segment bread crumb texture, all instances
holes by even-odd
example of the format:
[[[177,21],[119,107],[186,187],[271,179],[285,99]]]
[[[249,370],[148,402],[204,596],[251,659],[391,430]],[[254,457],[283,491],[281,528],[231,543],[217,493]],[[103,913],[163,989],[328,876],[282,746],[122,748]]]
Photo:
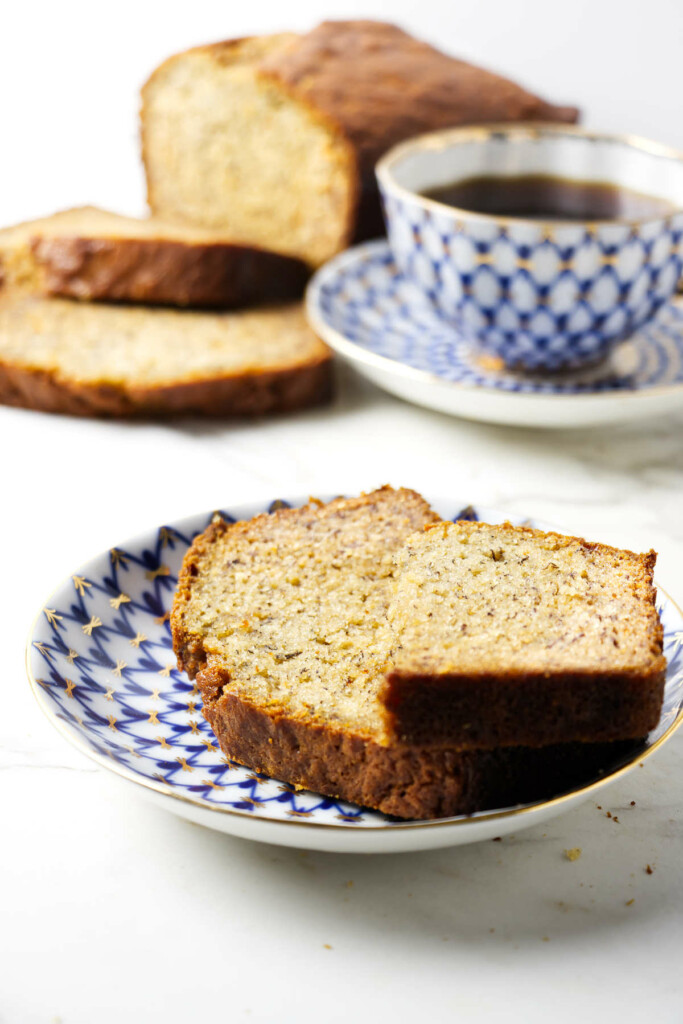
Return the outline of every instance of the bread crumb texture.
[[[152,313],[140,308],[76,303],[64,300],[23,297],[0,301],[0,361],[29,369],[47,370],[72,382],[158,387],[179,382],[279,369],[327,356],[327,349],[308,328],[300,303],[253,311],[219,314],[156,310]]]
[[[224,688],[264,707],[278,707],[298,718],[352,728],[357,734],[383,739],[383,716],[378,697],[390,643],[386,623],[394,570],[394,555],[409,535],[438,518],[415,492],[385,488],[356,499],[341,499],[322,506],[315,501],[302,509],[283,510],[234,525],[219,522],[195,542],[181,574],[172,622],[175,636],[187,647],[187,637],[199,640],[209,669],[213,663],[229,666],[229,679]]]
[[[336,126],[311,105],[292,96],[257,72],[263,56],[286,47],[297,37],[284,34],[233,41],[202,47],[172,57],[156,70],[143,89],[142,122],[144,159],[148,180],[148,198],[153,211],[166,219],[230,231],[234,239],[269,247],[276,238],[284,251],[316,266],[344,247],[349,233],[356,192],[355,158],[351,147]]]
[[[643,670],[662,660],[661,628],[653,599],[652,575],[655,553],[642,555],[552,533],[506,525],[462,522],[441,525],[412,538],[399,556],[396,591],[388,616],[397,638],[391,661],[398,671],[481,675],[490,672],[530,672]]]

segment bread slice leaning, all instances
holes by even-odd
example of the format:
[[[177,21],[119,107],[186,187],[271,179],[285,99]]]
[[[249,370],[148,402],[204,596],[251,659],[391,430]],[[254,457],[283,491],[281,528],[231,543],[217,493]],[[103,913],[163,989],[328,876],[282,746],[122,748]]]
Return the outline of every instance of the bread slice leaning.
[[[226,756],[278,779],[407,818],[431,818],[520,802],[559,792],[598,770],[623,747],[613,744],[564,744],[529,750],[516,744],[493,750],[462,750],[397,742],[388,729],[383,690],[393,641],[387,614],[393,595],[396,555],[410,537],[439,519],[416,492],[386,487],[358,498],[338,499],[326,505],[316,502],[231,525],[218,518],[192,545],[184,559],[170,622],[179,666],[197,680],[203,698],[204,712]]]
[[[236,312],[210,313],[74,302],[66,299],[48,299],[10,292],[0,299],[0,403],[74,415],[131,417],[185,414],[221,416],[250,416],[298,409],[328,400],[331,393],[331,353],[307,326],[300,303]]]
[[[143,88],[141,115],[143,155],[150,207],[156,214],[174,220],[227,230],[238,237],[268,246],[276,238],[278,247],[317,267],[355,239],[367,238],[384,232],[373,165],[396,142],[426,131],[474,123],[539,120],[575,122],[577,109],[552,105],[506,79],[449,56],[387,23],[362,20],[326,22],[302,36],[290,33],[229,41],[175,55],[159,67]]]
[[[606,741],[643,737],[657,724],[661,710],[666,668],[653,577],[656,553],[639,554],[567,536],[520,527],[464,521],[440,524],[410,538],[397,559],[395,588],[388,614],[392,638],[387,681],[381,696],[389,714],[389,731],[404,743],[490,749],[511,744],[539,746],[572,741]]]
[[[155,217],[145,220],[129,218],[93,207],[81,207],[65,211],[0,231],[0,289],[19,288],[40,294],[81,299],[226,309],[300,297],[309,273],[306,265],[298,259],[252,245],[242,245],[219,232],[168,223]]]

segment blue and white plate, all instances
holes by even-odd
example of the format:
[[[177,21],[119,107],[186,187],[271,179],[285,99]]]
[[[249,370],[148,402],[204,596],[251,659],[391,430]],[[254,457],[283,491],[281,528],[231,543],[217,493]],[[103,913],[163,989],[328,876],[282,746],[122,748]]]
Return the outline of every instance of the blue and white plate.
[[[402,398],[439,411],[488,422],[540,427],[581,427],[643,418],[683,408],[683,298],[667,303],[654,321],[616,348],[604,363],[586,370],[547,376],[507,370],[499,359],[481,353],[436,312],[417,287],[400,275],[386,240],[363,243],[330,261],[315,274],[307,290],[306,307],[310,325],[336,352],[377,385]]]
[[[254,772],[224,758],[201,712],[201,698],[195,685],[176,666],[168,620],[180,565],[192,538],[206,527],[213,514],[207,512],[150,531],[101,554],[81,567],[49,597],[38,616],[29,641],[27,659],[29,680],[41,707],[59,731],[82,752],[167,809],[203,825],[248,838],[292,846],[343,852],[386,852],[423,849],[474,842],[538,824],[583,801],[601,787],[622,775],[666,741],[683,719],[683,615],[660,591],[668,670],[665,704],[660,723],[634,758],[606,765],[603,775],[580,788],[545,802],[426,822],[398,822],[379,813],[303,791]],[[230,520],[244,519],[287,504],[302,505],[304,498],[262,505],[234,506],[221,513]],[[463,507],[456,500],[426,497],[444,518],[457,518]],[[487,509],[478,512],[486,521],[501,521],[506,517]]]

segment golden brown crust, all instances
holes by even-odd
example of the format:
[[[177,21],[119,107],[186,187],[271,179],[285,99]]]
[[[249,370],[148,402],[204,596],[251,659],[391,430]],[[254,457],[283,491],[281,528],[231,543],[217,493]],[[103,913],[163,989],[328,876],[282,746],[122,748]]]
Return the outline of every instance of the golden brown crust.
[[[227,243],[189,243],[164,239],[56,237],[38,237],[32,240],[32,251],[43,272],[43,290],[45,294],[91,300],[135,302],[185,307],[228,309],[270,301],[300,298],[309,274],[306,264],[295,258],[257,248]]]
[[[535,747],[571,741],[604,742],[644,736],[657,725],[660,716],[666,672],[666,661],[660,656],[648,672],[596,672],[545,674],[499,673],[474,676],[450,674],[439,676],[389,672],[382,697],[387,711],[389,733],[402,743],[436,747],[456,745],[462,749],[487,749],[513,744]]]
[[[341,247],[353,241],[384,233],[373,167],[379,157],[396,143],[422,132],[471,123],[534,120],[576,122],[578,115],[576,108],[551,105],[506,79],[449,56],[416,39],[390,23],[356,20],[324,23],[302,37],[291,34],[264,38],[263,54],[252,55],[259,72],[291,98],[305,105],[311,115],[328,127],[339,144],[344,144],[348,166],[348,200],[340,218],[345,227]],[[158,208],[149,154],[147,105],[149,96],[168,68],[182,54],[171,57],[154,72],[142,90],[141,127],[142,154],[147,176],[147,200],[153,210]],[[206,53],[226,62],[241,59],[241,50],[253,48],[259,37],[248,37],[195,48],[187,53]]]
[[[214,663],[208,666],[201,638],[185,631],[182,606],[189,597],[193,580],[205,551],[226,532],[248,530],[249,523],[228,524],[218,518],[194,541],[183,562],[171,623],[179,667],[198,683],[203,699],[203,712],[226,756],[272,777],[333,797],[368,806],[400,818],[429,819],[522,803],[554,795],[590,779],[631,746],[625,743],[573,743],[537,749],[517,747],[485,751],[461,751],[412,747],[404,745],[383,746],[366,736],[286,714],[279,706],[260,707],[226,689],[230,683],[229,670]],[[287,515],[287,511],[272,513],[276,517]]]
[[[373,167],[381,155],[396,143],[423,132],[473,123],[539,120],[575,123],[578,117],[577,108],[555,106],[530,93],[505,78],[449,56],[411,36],[392,24],[374,21],[327,21],[262,59],[261,72],[329,117],[351,142],[359,158],[360,198],[356,235],[359,239],[383,232]]]
[[[534,750],[516,746],[489,751],[428,750],[403,746],[385,747],[368,738],[289,717],[276,709],[264,709],[222,689],[226,680],[216,668],[199,672],[196,678],[204,700],[204,715],[214,731],[224,755],[268,776],[333,797],[378,809],[387,814],[408,819],[430,819],[513,805],[556,795],[594,777],[606,764],[631,748],[632,744],[565,744]]]
[[[206,553],[226,532],[241,527],[243,523],[229,524],[218,515],[211,524],[195,538],[185,554],[179,574],[170,620],[174,650],[177,657],[179,668],[193,678],[205,667],[206,659],[202,638],[186,631],[184,618],[185,606],[191,597],[193,580],[198,575],[200,562]]]
[[[263,372],[255,371],[231,377],[219,377],[154,387],[117,386],[70,381],[52,372],[27,368],[0,361],[0,404],[69,415],[123,418],[161,418],[178,415],[191,415],[225,417],[250,417],[276,413],[284,413],[324,403],[331,398],[333,381],[331,355],[327,353],[306,364]]]

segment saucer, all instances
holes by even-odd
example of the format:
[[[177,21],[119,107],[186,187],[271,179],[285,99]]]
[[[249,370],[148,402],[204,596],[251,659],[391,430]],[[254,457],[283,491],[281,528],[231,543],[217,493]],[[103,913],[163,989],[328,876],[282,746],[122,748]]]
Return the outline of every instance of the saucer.
[[[356,246],[329,261],[313,276],[306,293],[307,316],[313,329],[338,354],[380,387],[406,400],[445,413],[493,423],[535,427],[584,427],[639,419],[683,409],[683,296],[666,304],[654,320],[616,348],[609,358],[598,366],[569,373],[543,375],[507,370],[499,359],[485,355],[440,316],[416,286],[401,276],[385,239]]]
[[[193,537],[210,523],[214,512],[203,513],[158,527],[106,551],[80,567],[50,595],[38,615],[29,640],[27,656],[28,679],[42,709],[59,732],[80,751],[121,780],[122,784],[188,820],[240,837],[295,847],[339,852],[382,853],[427,849],[478,842],[540,824],[580,803],[641,762],[670,737],[683,719],[683,614],[660,590],[658,595],[668,667],[664,705],[658,726],[636,752],[604,766],[603,772],[580,787],[542,802],[429,821],[397,821],[380,813],[302,790],[241,766],[224,757],[201,711],[201,697],[195,684],[177,669],[168,621],[182,559]],[[303,497],[264,504],[232,505],[221,514],[232,522],[308,500]],[[461,516],[466,501],[424,495],[442,517],[450,519]],[[467,510],[467,515],[493,522],[510,518],[491,509]]]

